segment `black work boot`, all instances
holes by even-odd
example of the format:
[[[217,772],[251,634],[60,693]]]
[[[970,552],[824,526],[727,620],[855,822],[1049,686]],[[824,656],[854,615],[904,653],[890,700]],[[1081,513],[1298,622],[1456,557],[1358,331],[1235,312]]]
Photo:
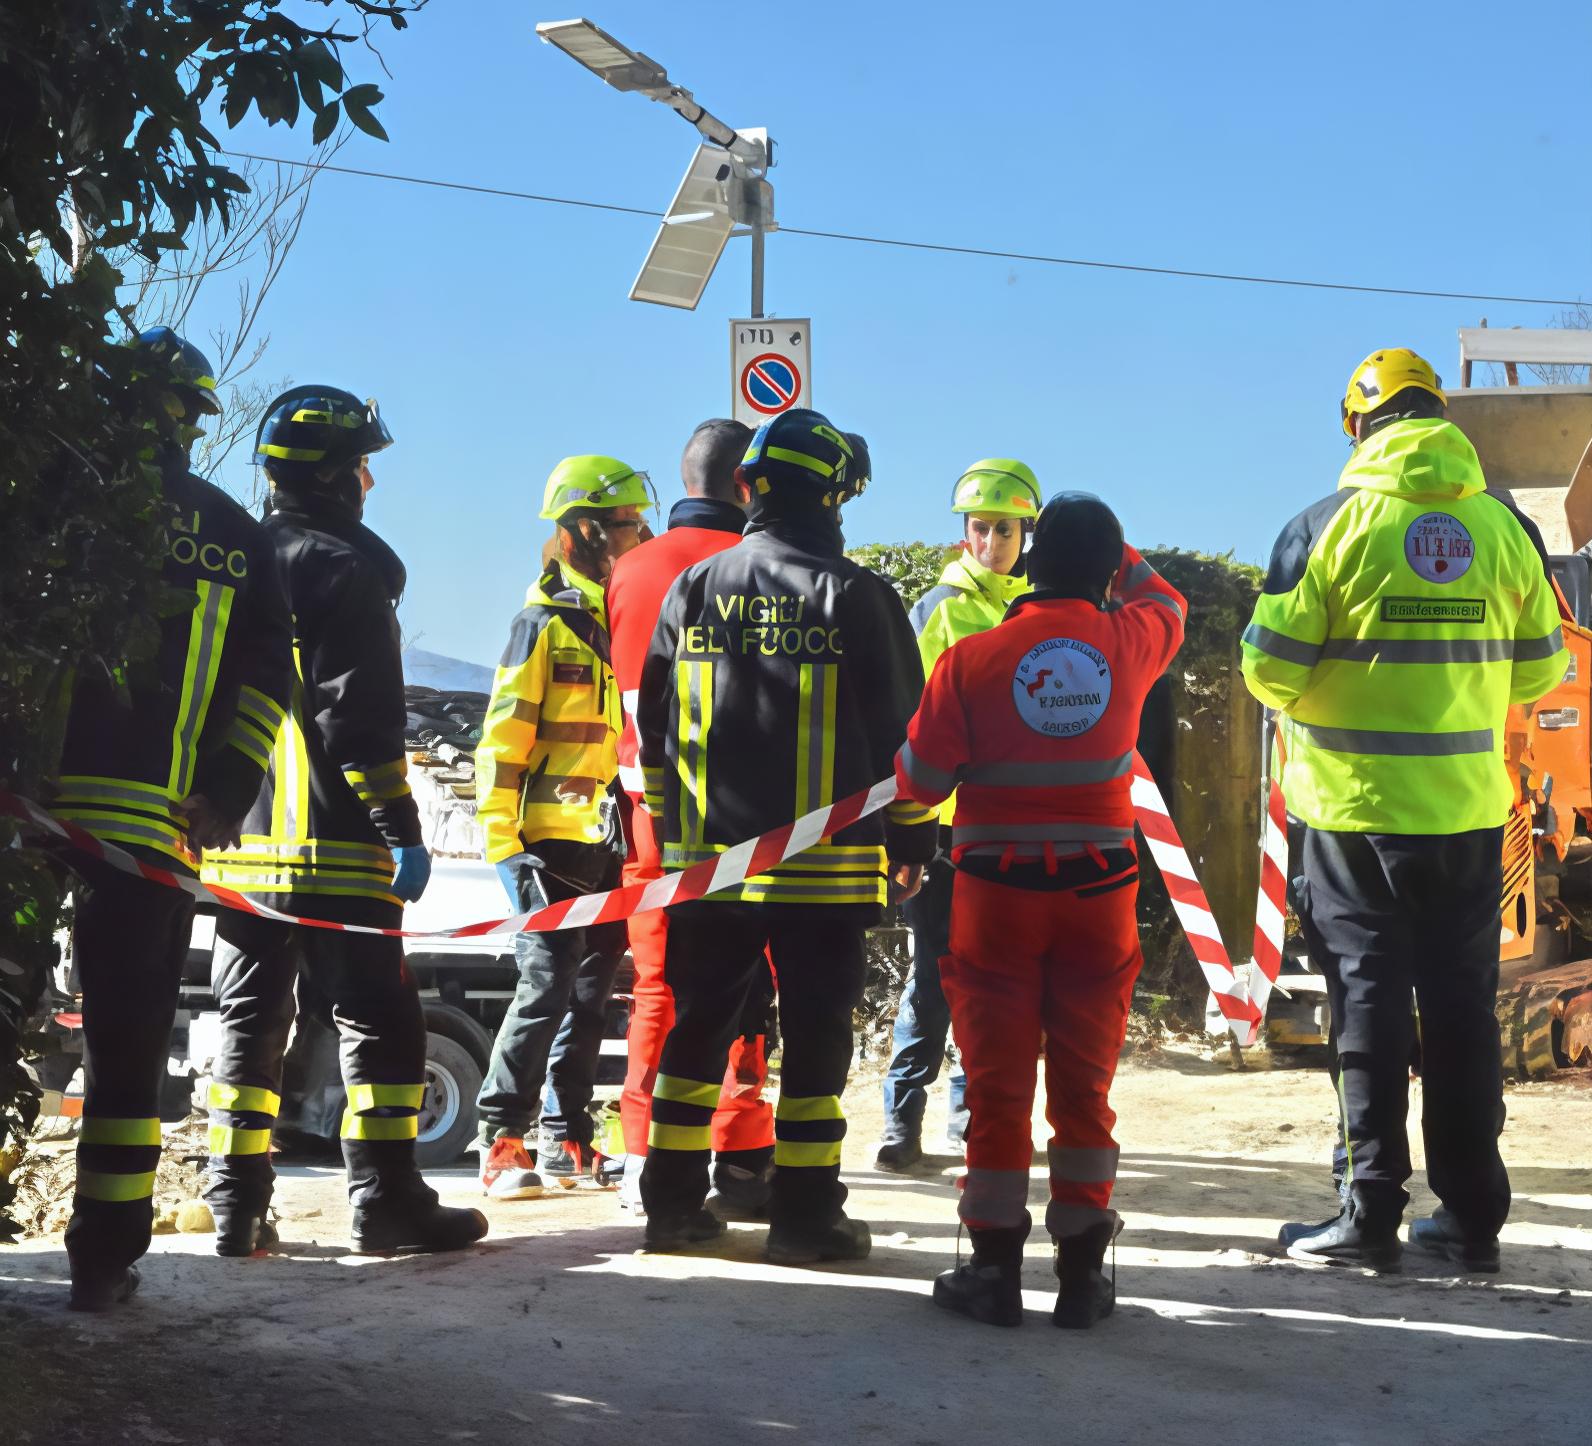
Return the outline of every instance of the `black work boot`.
[[[75,1311],[97,1313],[105,1311],[114,1305],[126,1302],[138,1289],[141,1277],[137,1267],[132,1265],[107,1273],[72,1277],[68,1308]]]
[[[1286,1248],[1306,1236],[1317,1234],[1332,1225],[1338,1217],[1336,1216],[1315,1224],[1304,1222],[1288,1222],[1280,1227],[1277,1238],[1279,1244]],[[1334,1175],[1334,1188],[1339,1201],[1340,1213],[1347,1205],[1349,1197],[1349,1185],[1343,1178]]]
[[[1409,1231],[1410,1243],[1449,1260],[1472,1273],[1498,1273],[1501,1269],[1501,1258],[1498,1238],[1467,1235],[1453,1214],[1440,1205],[1433,1216],[1413,1219]]]
[[[214,1245],[217,1256],[232,1258],[242,1258],[274,1250],[279,1243],[278,1231],[266,1218],[267,1208],[250,1209],[210,1203],[210,1208],[216,1231]]]
[[[489,1227],[485,1216],[475,1209],[442,1207],[434,1190],[425,1184],[414,1161],[413,1141],[366,1141],[346,1139],[342,1142],[353,1207],[351,1241],[355,1254],[385,1255],[445,1252],[464,1248],[485,1236]]]
[[[922,1161],[923,1155],[920,1142],[916,1139],[885,1142],[878,1148],[874,1163],[875,1169],[890,1173],[906,1173]]]
[[[858,1260],[866,1258],[871,1250],[871,1233],[867,1223],[841,1215],[831,1226],[814,1229],[788,1224],[774,1224],[769,1229],[764,1258],[771,1264],[797,1266],[829,1261]]]
[[[1113,1312],[1115,1301],[1115,1266],[1109,1281],[1103,1271],[1105,1255],[1122,1228],[1122,1219],[1112,1211],[1108,1218],[1075,1235],[1055,1238],[1054,1270],[1059,1282],[1058,1296],[1052,1315],[1053,1325],[1067,1329],[1087,1329]]]
[[[772,1150],[735,1152],[748,1163],[738,1163],[735,1157],[715,1159],[712,1170],[712,1188],[705,1202],[706,1208],[723,1221],[757,1222],[767,1220],[772,1189]],[[759,1155],[768,1157],[759,1161]]]
[[[934,1304],[986,1324],[1011,1327],[1022,1323],[1021,1276],[1023,1247],[1031,1229],[1031,1218],[1025,1213],[1021,1225],[1001,1228],[967,1227],[973,1249],[972,1259],[938,1275],[933,1285]]]
[[[722,1219],[705,1208],[699,1208],[695,1211],[679,1214],[647,1213],[642,1250],[652,1253],[677,1253],[717,1242],[727,1231]]]
[[[1287,1253],[1291,1258],[1317,1263],[1358,1266],[1382,1273],[1398,1273],[1402,1251],[1398,1236],[1399,1210],[1376,1209],[1355,1185],[1343,1210],[1337,1218],[1312,1232],[1296,1237],[1287,1246]]]

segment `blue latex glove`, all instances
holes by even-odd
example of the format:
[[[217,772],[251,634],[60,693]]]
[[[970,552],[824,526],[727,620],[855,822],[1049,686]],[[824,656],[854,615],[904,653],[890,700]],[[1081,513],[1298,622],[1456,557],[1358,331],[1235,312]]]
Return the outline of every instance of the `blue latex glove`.
[[[520,874],[526,863],[527,855],[522,852],[497,862],[495,868],[512,906],[517,913],[521,908],[519,885]]]
[[[422,844],[394,849],[396,868],[391,891],[405,902],[417,902],[425,891],[431,875],[432,865],[429,851]]]

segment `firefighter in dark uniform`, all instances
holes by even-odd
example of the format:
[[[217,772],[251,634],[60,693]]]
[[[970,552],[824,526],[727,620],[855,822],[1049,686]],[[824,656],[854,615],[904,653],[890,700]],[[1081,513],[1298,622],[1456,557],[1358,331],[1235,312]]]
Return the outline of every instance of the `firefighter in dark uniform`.
[[[758,431],[737,475],[751,488],[750,521],[743,542],[688,569],[667,595],[645,664],[636,714],[646,795],[667,871],[705,860],[888,778],[923,686],[921,663],[904,607],[888,582],[844,558],[839,508],[867,482],[866,449],[815,412],[793,409]],[[702,1206],[708,1190],[711,1122],[748,991],[766,974],[765,948],[775,972],[784,1045],[766,1258],[779,1265],[862,1258],[871,1246],[867,1225],[845,1217],[839,1172],[845,1124],[841,1102],[853,1048],[852,1014],[865,982],[864,934],[879,919],[889,883],[897,897],[915,892],[935,844],[935,815],[928,807],[896,802],[734,887],[670,910],[664,974],[677,1006],[655,1082],[647,1161],[641,1177],[648,1249],[671,1250],[713,1240],[725,1226]]]
[[[291,690],[291,629],[268,538],[235,501],[189,472],[187,452],[203,416],[220,413],[211,366],[199,351],[164,326],[142,334],[138,347],[171,378],[155,454],[169,517],[163,578],[188,604],[162,618],[154,658],[111,676],[87,672],[75,683],[53,811],[100,839],[169,870],[190,874],[194,851],[232,838],[257,791]],[[159,1096],[195,901],[185,893],[84,860],[77,890],[73,955],[83,994],[86,1087],[73,1213],[66,1235],[73,1309],[100,1310],[132,1294],[151,1234],[153,1182],[160,1151]]]
[[[431,870],[406,772],[400,639],[394,608],[407,580],[402,562],[360,519],[371,480],[367,459],[393,440],[374,405],[336,388],[302,385],[274,400],[260,425],[254,456],[272,484],[266,521],[293,613],[296,670],[291,710],[272,754],[269,771],[236,848],[207,853],[202,877],[288,912],[367,926],[401,927],[403,902],[419,898]],[[413,1159],[425,1061],[425,1029],[417,989],[398,938],[294,926],[233,912],[221,919],[212,976],[225,1034],[212,1071],[209,1203],[216,1219],[218,1254],[247,1255],[276,1241],[265,1217],[274,1181],[268,1153],[299,970],[333,1009],[347,1099],[341,1131],[353,1213],[352,1241],[361,1254],[459,1249],[484,1235],[487,1221],[477,1211],[442,1208]]]

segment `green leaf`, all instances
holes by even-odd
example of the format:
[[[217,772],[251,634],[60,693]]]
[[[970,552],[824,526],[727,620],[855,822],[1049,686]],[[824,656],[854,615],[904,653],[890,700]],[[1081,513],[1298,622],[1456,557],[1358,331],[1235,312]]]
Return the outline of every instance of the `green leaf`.
[[[390,138],[381,123],[365,108],[345,98],[345,109],[349,119],[358,129],[375,138],[385,142]]]
[[[344,91],[342,98],[345,104],[367,109],[384,99],[383,92],[373,83],[363,83]]]
[[[312,130],[311,138],[313,144],[320,145],[332,135],[338,123],[340,112],[339,102],[333,100],[318,112]]]
[[[299,54],[299,68],[327,87],[341,88],[344,78],[342,67],[331,48],[323,40],[317,39],[300,48]]]

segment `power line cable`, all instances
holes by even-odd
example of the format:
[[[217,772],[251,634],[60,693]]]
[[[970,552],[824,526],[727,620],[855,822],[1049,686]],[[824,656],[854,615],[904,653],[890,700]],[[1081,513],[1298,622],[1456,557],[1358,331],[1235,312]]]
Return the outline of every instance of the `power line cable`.
[[[777,228],[781,234],[904,249],[1090,269],[1269,286],[1406,297],[1576,308],[1584,304],[1582,299],[1556,299],[1394,287],[1232,273],[1057,256],[785,226]],[[244,152],[221,151],[233,157],[267,163],[548,204],[658,218],[665,214],[657,210],[444,180],[273,157]]]

